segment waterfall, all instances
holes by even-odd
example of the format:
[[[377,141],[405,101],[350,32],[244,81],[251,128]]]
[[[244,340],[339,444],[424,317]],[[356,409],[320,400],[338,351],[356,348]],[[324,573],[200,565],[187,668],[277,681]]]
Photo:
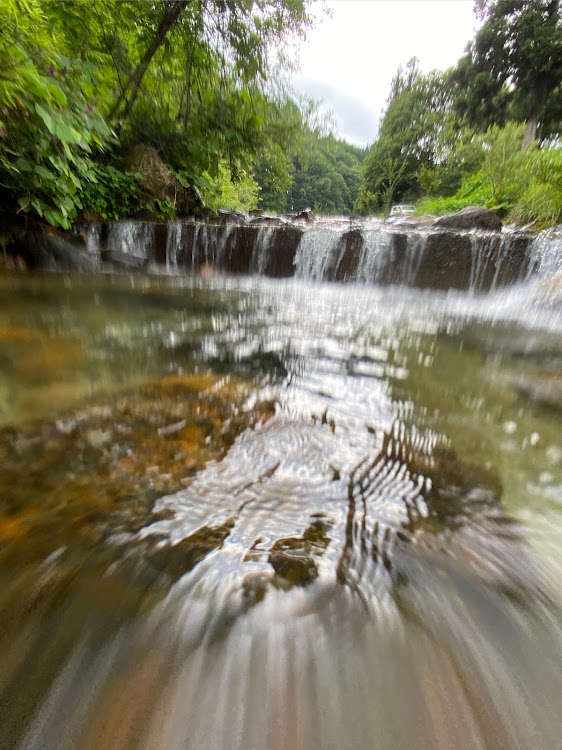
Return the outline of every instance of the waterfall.
[[[227,223],[222,229],[220,236],[217,240],[216,263],[216,267],[225,271],[227,267],[226,257],[227,253],[227,247],[229,243],[229,239],[233,236],[233,230],[236,226],[232,223]]]
[[[154,245],[154,224],[150,222],[130,221],[122,221],[108,223],[108,231],[107,246],[109,250],[147,260],[150,259]]]
[[[402,284],[408,286],[414,286],[417,275],[425,252],[428,237],[427,233],[413,232],[407,235],[406,255],[402,277]]]
[[[562,273],[562,229],[552,229],[537,235],[527,232],[442,231],[430,224],[397,226],[378,220],[345,220],[326,217],[307,224],[290,218],[280,223],[247,221],[240,223],[183,219],[166,223],[135,221],[85,224],[76,228],[86,236],[89,251],[112,266],[140,267],[157,264],[170,272],[197,272],[206,266],[219,271],[278,277],[291,277],[319,281],[356,281],[367,284],[390,284],[443,288],[464,288],[473,293],[525,280],[531,273],[545,276]]]
[[[562,232],[559,226],[540,232],[532,243],[529,249],[529,256],[530,260],[529,275],[535,268],[539,275],[544,277],[551,276],[562,273]]]
[[[196,261],[198,257],[199,239],[199,235],[202,228],[205,228],[205,225],[197,223],[194,228],[192,241],[191,256],[191,270],[193,273],[196,269]]]
[[[363,243],[357,271],[357,280],[366,283],[373,283],[380,280],[383,272],[390,266],[394,260],[394,235],[390,232],[380,229],[367,229],[362,232]]]
[[[494,290],[496,288],[499,275],[503,265],[509,254],[510,242],[510,238],[503,236],[500,239],[495,262],[495,269],[494,276],[491,283],[490,290]]]
[[[470,236],[471,248],[471,266],[469,286],[469,292],[473,293],[483,287],[486,273],[489,268],[497,249],[501,252],[501,239],[498,235],[492,234],[479,234],[475,233]],[[499,271],[499,266],[496,265],[496,277]]]
[[[265,275],[267,269],[270,256],[270,250],[273,243],[275,231],[275,227],[261,226],[258,231],[253,246],[250,264],[250,274]]]
[[[232,235],[235,226],[231,224],[220,226],[195,223],[192,247],[192,271],[195,271],[197,267],[206,266],[224,270],[226,266],[226,253],[229,239]]]
[[[342,228],[323,227],[310,229],[304,232],[299,243],[294,259],[295,277],[322,281],[328,268],[336,268],[338,264],[338,257],[341,251],[341,241],[344,232]]]
[[[179,221],[174,221],[168,223],[166,241],[166,271],[175,271],[178,267],[178,251],[181,245],[183,230],[183,224]]]
[[[212,266],[214,263],[217,227],[213,226],[202,225],[201,232],[200,231],[199,252],[200,265],[207,265]]]
[[[84,226],[83,230],[86,236],[87,244],[87,248],[90,253],[99,257],[100,251],[100,241],[102,225],[100,222],[93,222]]]

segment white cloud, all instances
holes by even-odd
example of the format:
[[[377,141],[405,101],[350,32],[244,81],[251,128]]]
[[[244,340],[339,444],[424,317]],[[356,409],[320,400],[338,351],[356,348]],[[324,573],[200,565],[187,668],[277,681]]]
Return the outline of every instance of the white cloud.
[[[388,95],[392,78],[400,64],[404,66],[411,57],[416,56],[424,73],[436,68],[442,70],[455,64],[474,32],[473,0],[331,0],[324,4],[331,9],[332,18],[320,16],[318,24],[300,48],[300,74],[293,76],[293,85],[299,91],[321,99],[333,110],[341,135],[363,146],[375,139],[378,123]]]

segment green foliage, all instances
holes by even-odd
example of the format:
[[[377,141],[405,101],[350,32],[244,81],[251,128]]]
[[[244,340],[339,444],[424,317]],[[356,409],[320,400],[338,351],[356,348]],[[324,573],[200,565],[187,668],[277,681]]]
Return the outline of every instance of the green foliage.
[[[84,91],[95,82],[96,72],[94,67],[79,60],[72,60],[61,54],[56,55],[37,45],[36,38],[47,34],[46,19],[39,4],[30,0],[22,5],[9,0],[0,6],[0,23],[3,28],[0,49],[0,64],[5,65],[0,90],[0,109],[2,116],[0,127],[0,182],[12,191],[24,212],[33,211],[50,223],[68,228],[81,206],[80,191],[91,178],[92,156],[111,142],[112,134],[105,121],[90,103]],[[21,24],[19,13],[23,7],[28,12]]]
[[[234,179],[231,170],[225,161],[220,161],[216,178],[206,175],[211,188],[206,197],[206,205],[212,209],[230,209],[248,211],[257,208],[258,202],[259,187],[251,175],[240,169],[237,172],[236,179]]]
[[[481,169],[489,180],[492,190],[493,201],[500,209],[507,209],[513,205],[520,190],[527,182],[528,177],[525,168],[529,161],[529,153],[522,150],[525,133],[525,124],[507,123],[502,129],[497,126],[490,127],[484,135],[475,139],[482,152]]]
[[[454,211],[473,204],[487,206],[519,221],[541,224],[559,218],[559,196],[556,180],[552,178],[555,146],[547,147],[546,143],[559,144],[562,131],[562,28],[559,0],[478,0],[482,24],[457,66],[446,73],[420,74],[415,60],[410,61],[405,71],[400,68],[393,81],[387,107],[381,122],[379,134],[364,162],[361,186],[356,206],[362,214],[388,209],[394,201],[414,201],[424,195],[419,205],[420,212],[440,213]],[[548,181],[537,166],[544,162],[551,164]]]
[[[525,134],[525,124],[507,123],[503,129],[493,125],[484,135],[474,135],[471,147],[480,153],[478,170],[465,173],[460,189],[451,197],[434,196],[423,199],[418,205],[418,213],[440,214],[454,212],[469,206],[478,205],[492,209],[510,220],[523,224],[530,224],[539,228],[562,221],[562,148],[558,145],[538,149],[534,146],[523,151],[521,147]]]
[[[292,158],[279,147],[275,149],[271,149],[268,154],[256,158],[254,166],[254,177],[260,187],[259,200],[259,207],[265,210],[283,214],[287,209],[287,198],[293,184],[294,176],[294,167]]]
[[[533,224],[537,229],[562,222],[562,149],[559,145],[555,147],[544,148],[532,154],[528,162],[528,180],[510,214],[511,219],[521,224]]]
[[[0,182],[8,191],[13,209],[67,228],[83,207],[107,219],[133,215],[146,206],[136,177],[120,168],[126,149],[139,143],[154,146],[185,188],[196,185],[212,206],[283,211],[312,207],[317,213],[365,213],[386,209],[396,200],[412,202],[424,194],[432,210],[454,210],[473,203],[489,206],[520,221],[538,224],[560,220],[560,141],[562,129],[562,29],[559,0],[479,0],[483,23],[460,63],[451,71],[421,75],[415,59],[395,76],[378,137],[365,158],[362,151],[331,136],[315,101],[291,102],[272,74],[275,55],[294,34],[302,34],[310,24],[309,0],[192,0],[137,2],[133,0],[3,0],[0,4]],[[175,208],[169,200],[151,201],[150,208],[162,218],[174,217]]]
[[[291,35],[302,33],[310,23],[307,0],[262,0],[258,10],[246,0],[164,1],[142,3],[131,0],[6,0],[0,3],[0,182],[11,192],[20,211],[31,212],[54,224],[67,228],[84,205],[106,217],[122,216],[134,210],[137,197],[135,179],[118,169],[119,157],[129,146],[140,142],[155,146],[186,186],[194,184],[210,189],[206,175],[225,184],[218,167],[224,160],[231,166],[233,179],[240,185],[233,199],[246,205],[255,203],[247,173],[258,155],[284,149],[297,122],[279,114],[287,105],[268,78],[275,53]],[[155,206],[161,217],[173,216],[173,208],[165,201]]]
[[[424,75],[419,72],[416,59],[412,58],[405,71],[400,67],[393,81],[388,106],[381,122],[379,136],[365,159],[357,207],[364,214],[381,208],[388,210],[396,199],[411,199],[425,189],[419,186],[418,175],[428,175],[434,164],[445,159],[459,133],[452,120],[448,80],[446,76],[436,73]]]
[[[361,164],[363,153],[361,149],[330,136],[322,137],[309,130],[298,152],[293,160],[294,170],[294,177],[287,201],[287,209],[297,211],[310,207],[317,213],[327,215],[352,213],[359,189]]]
[[[467,119],[472,127],[483,131],[491,124],[503,125],[508,118],[528,122],[530,140],[538,127],[541,139],[560,132],[562,120],[562,29],[559,0],[480,0],[481,17],[484,21],[466,55],[460,62],[455,76],[457,84],[457,113]]]
[[[94,164],[91,168],[89,174],[89,181],[82,187],[81,196],[83,208],[105,220],[115,220],[137,213],[140,207],[139,202],[139,188],[138,181],[143,175],[123,171],[111,165]]]
[[[168,195],[164,199],[154,198],[154,203],[157,211],[158,219],[162,221],[166,221],[170,219],[175,218],[176,213],[175,210],[175,203]]]
[[[482,206],[492,208],[497,208],[494,201],[492,187],[489,178],[480,171],[469,175],[464,179],[461,187],[454,196],[446,197],[426,197],[417,204],[417,213],[439,215],[453,213],[470,206]]]

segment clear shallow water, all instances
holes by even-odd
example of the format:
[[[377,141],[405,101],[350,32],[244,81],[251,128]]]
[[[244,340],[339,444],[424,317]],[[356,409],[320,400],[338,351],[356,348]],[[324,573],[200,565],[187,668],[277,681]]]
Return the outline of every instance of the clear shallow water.
[[[553,748],[559,743],[562,456],[560,425],[561,317],[555,294],[530,285],[483,296],[255,279],[79,278],[49,276],[2,279],[0,321],[0,508],[1,711],[0,746],[23,748],[478,748]]]

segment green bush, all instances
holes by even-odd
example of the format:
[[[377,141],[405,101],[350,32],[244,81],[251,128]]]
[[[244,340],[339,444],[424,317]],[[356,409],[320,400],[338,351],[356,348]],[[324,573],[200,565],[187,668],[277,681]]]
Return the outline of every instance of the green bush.
[[[247,211],[257,208],[258,203],[259,187],[251,175],[242,170],[238,170],[234,181],[228,163],[224,160],[219,162],[218,173],[216,179],[206,173],[208,192],[204,197],[206,205],[212,209],[229,209]]]
[[[115,220],[132,215],[144,207],[139,202],[139,187],[138,180],[143,176],[136,173],[125,172],[111,165],[94,164],[89,170],[88,181],[84,186],[81,193],[81,197],[83,208],[105,220]]]
[[[504,128],[492,127],[483,135],[475,137],[470,147],[480,150],[480,157],[473,163],[479,163],[479,169],[464,176],[460,189],[451,197],[432,196],[419,201],[417,212],[421,214],[437,214],[452,213],[472,205],[483,206],[496,211],[501,216],[521,224],[529,224],[539,228],[562,222],[562,148],[559,144],[547,146],[539,149],[535,143],[525,150],[522,149],[525,127],[520,124],[508,123]]]
[[[562,150],[560,146],[544,148],[534,153],[528,164],[529,178],[527,182],[527,187],[523,190],[510,214],[510,218],[520,224],[533,224],[537,229],[558,223],[562,223]]]
[[[96,86],[97,68],[91,63],[48,52],[46,47],[51,37],[41,4],[34,0],[27,0],[20,4],[7,0],[0,4],[0,71],[0,182],[13,193],[23,213],[32,212],[52,224],[68,228],[81,207],[80,192],[90,178],[93,154],[102,150],[115,138],[101,115],[94,107],[92,97]]]
[[[491,182],[483,172],[479,171],[464,178],[461,187],[455,195],[448,197],[431,197],[423,199],[417,204],[417,214],[433,214],[438,215],[456,212],[469,206],[483,206],[496,209]]]

